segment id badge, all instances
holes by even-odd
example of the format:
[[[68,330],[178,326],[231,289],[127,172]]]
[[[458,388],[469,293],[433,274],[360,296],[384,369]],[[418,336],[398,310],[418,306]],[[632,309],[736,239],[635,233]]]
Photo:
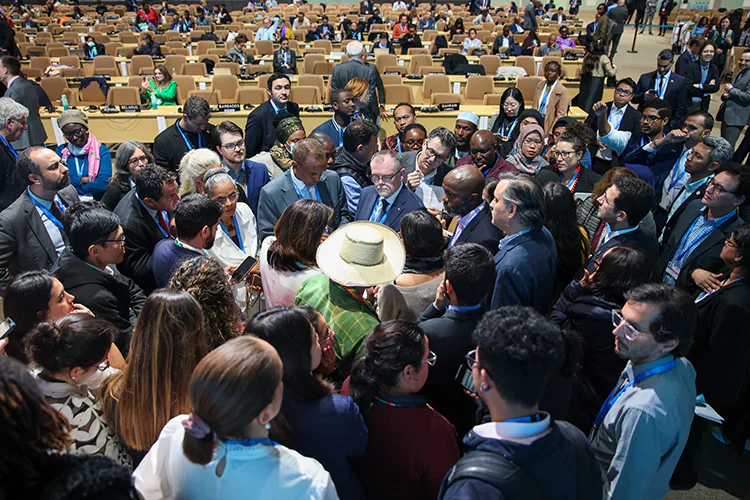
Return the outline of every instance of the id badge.
[[[679,267],[673,262],[669,262],[667,266],[665,271],[668,276],[675,282],[676,282],[679,276],[680,272],[680,267]]]

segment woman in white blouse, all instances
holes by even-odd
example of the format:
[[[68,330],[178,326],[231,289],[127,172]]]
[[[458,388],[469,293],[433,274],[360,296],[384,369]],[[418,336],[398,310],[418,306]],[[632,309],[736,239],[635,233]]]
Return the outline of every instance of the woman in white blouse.
[[[248,256],[257,257],[258,243],[255,216],[248,205],[238,201],[239,195],[236,184],[223,168],[214,168],[205,173],[204,180],[205,188],[207,195],[218,202],[223,208],[220,224],[213,246],[206,252],[224,267],[237,268]],[[241,283],[234,286],[235,299],[240,307],[245,312],[247,295],[245,284]]]
[[[260,253],[260,268],[267,307],[293,307],[298,289],[306,279],[321,272],[316,265],[316,252],[325,235],[329,223],[333,215],[333,209],[319,202],[311,200],[299,200],[286,208],[275,226],[274,236],[270,236],[263,241]]]
[[[471,28],[468,33],[468,37],[464,39],[463,48],[460,54],[467,55],[471,55],[470,51],[475,48],[482,48],[482,41],[476,38],[477,34],[476,30],[473,28]]]

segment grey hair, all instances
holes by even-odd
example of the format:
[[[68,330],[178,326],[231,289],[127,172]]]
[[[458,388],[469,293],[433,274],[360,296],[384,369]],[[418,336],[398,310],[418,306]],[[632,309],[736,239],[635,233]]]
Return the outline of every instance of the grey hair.
[[[543,192],[539,185],[529,177],[522,174],[514,173],[503,173],[498,178],[499,182],[505,181],[505,188],[501,196],[506,204],[514,204],[517,208],[521,223],[526,228],[538,225],[542,222],[543,217],[544,197]]]
[[[211,197],[211,192],[214,187],[221,183],[228,182],[234,184],[234,180],[230,176],[223,167],[216,167],[218,168],[213,168],[205,172],[203,179],[204,180],[206,193]]]
[[[363,52],[363,46],[361,42],[357,41],[353,41],[348,43],[346,47],[346,51],[350,58],[351,57],[358,58],[362,56]]]
[[[190,194],[199,192],[197,184],[202,183],[204,174],[212,168],[221,163],[219,155],[215,152],[205,148],[191,150],[182,157],[179,167],[179,172],[180,184],[179,193],[180,197]]]
[[[734,152],[732,147],[728,141],[722,137],[718,136],[707,136],[703,138],[702,142],[711,149],[709,156],[710,162],[718,162],[720,166],[729,161],[732,157]]]
[[[116,182],[119,176],[122,180],[126,179],[130,174],[129,167],[129,161],[136,149],[141,149],[148,158],[148,165],[154,164],[154,158],[149,148],[140,142],[132,140],[128,140],[120,144],[116,151],[115,158],[114,171],[109,182]]]
[[[29,109],[8,97],[2,97],[0,100],[0,126],[4,127],[7,121],[7,120],[18,121],[29,116]]]
[[[403,167],[403,158],[401,154],[397,151],[383,149],[383,150],[376,152],[371,159],[370,165],[383,163],[387,158],[391,158],[396,166],[395,172],[399,172]]]
[[[661,51],[660,51],[658,55],[658,60],[668,61],[672,62],[674,59],[674,54],[671,49],[665,49]]]
[[[441,145],[449,150],[449,156],[454,156],[457,145],[457,141],[455,135],[445,127],[437,127],[430,132],[425,140],[425,144],[426,144],[435,137],[441,142]]]

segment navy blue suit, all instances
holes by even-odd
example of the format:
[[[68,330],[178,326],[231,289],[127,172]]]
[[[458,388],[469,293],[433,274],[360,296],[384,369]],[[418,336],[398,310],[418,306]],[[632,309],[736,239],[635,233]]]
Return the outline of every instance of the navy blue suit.
[[[154,249],[152,260],[152,270],[157,289],[166,287],[173,273],[180,265],[182,261],[202,255],[189,249],[177,246],[173,240],[169,239],[164,239],[157,243]]]
[[[669,125],[670,129],[679,128],[686,117],[687,113],[687,80],[681,76],[672,71],[663,99],[672,107],[672,119]],[[645,96],[646,91],[655,89],[656,83],[656,71],[652,71],[641,75],[638,81],[636,90],[632,102],[639,105],[638,111],[642,112],[645,108],[646,99]]]
[[[402,219],[406,214],[416,210],[424,209],[424,205],[417,195],[406,186],[402,186],[401,190],[391,206],[388,210],[383,224],[390,227],[396,231],[400,231],[400,224]],[[375,207],[375,203],[380,199],[375,189],[375,186],[368,186],[361,191],[360,198],[356,213],[355,220],[360,220],[369,221]]]
[[[503,306],[516,305],[532,307],[542,314],[546,316],[550,307],[551,296],[556,276],[558,258],[554,238],[545,227],[541,226],[533,229],[529,232],[517,237],[500,247],[494,258],[496,273],[496,279],[491,301],[491,311]]]
[[[640,140],[635,148],[624,156],[625,167],[630,168],[629,165],[640,165],[648,167],[652,172],[654,179],[652,184],[654,187],[657,199],[660,199],[662,186],[664,181],[682,153],[683,143],[674,143],[665,145],[654,153],[646,151],[643,147],[639,147]],[[632,169],[640,176],[641,176],[637,169]]]
[[[598,247],[584,267],[592,274],[595,270],[594,262],[604,254],[608,249],[618,246],[629,246],[638,249],[644,253],[651,268],[651,272],[654,272],[659,256],[659,247],[655,235],[645,231],[640,227],[634,231],[628,232],[623,234],[617,235]]]
[[[474,217],[461,233],[454,244],[465,243],[469,242],[478,244],[484,247],[492,253],[497,252],[499,240],[504,236],[503,231],[492,224],[491,210],[488,204],[485,204],[484,208]]]

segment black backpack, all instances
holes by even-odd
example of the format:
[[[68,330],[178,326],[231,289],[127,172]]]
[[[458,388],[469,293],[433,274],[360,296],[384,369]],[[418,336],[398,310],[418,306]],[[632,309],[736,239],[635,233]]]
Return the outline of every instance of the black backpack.
[[[513,462],[511,458],[497,453],[482,451],[472,451],[463,456],[448,472],[439,492],[438,500],[442,500],[450,486],[462,479],[475,479],[488,484],[501,491],[504,498],[531,500],[546,500],[550,498],[532,477],[522,468]],[[578,429],[568,422],[560,421],[555,421],[554,425],[562,432],[564,439],[574,447],[576,455],[576,482],[578,489],[578,499],[585,500],[596,498],[601,498],[601,492],[591,492],[587,465],[590,460],[588,454],[588,442]]]

